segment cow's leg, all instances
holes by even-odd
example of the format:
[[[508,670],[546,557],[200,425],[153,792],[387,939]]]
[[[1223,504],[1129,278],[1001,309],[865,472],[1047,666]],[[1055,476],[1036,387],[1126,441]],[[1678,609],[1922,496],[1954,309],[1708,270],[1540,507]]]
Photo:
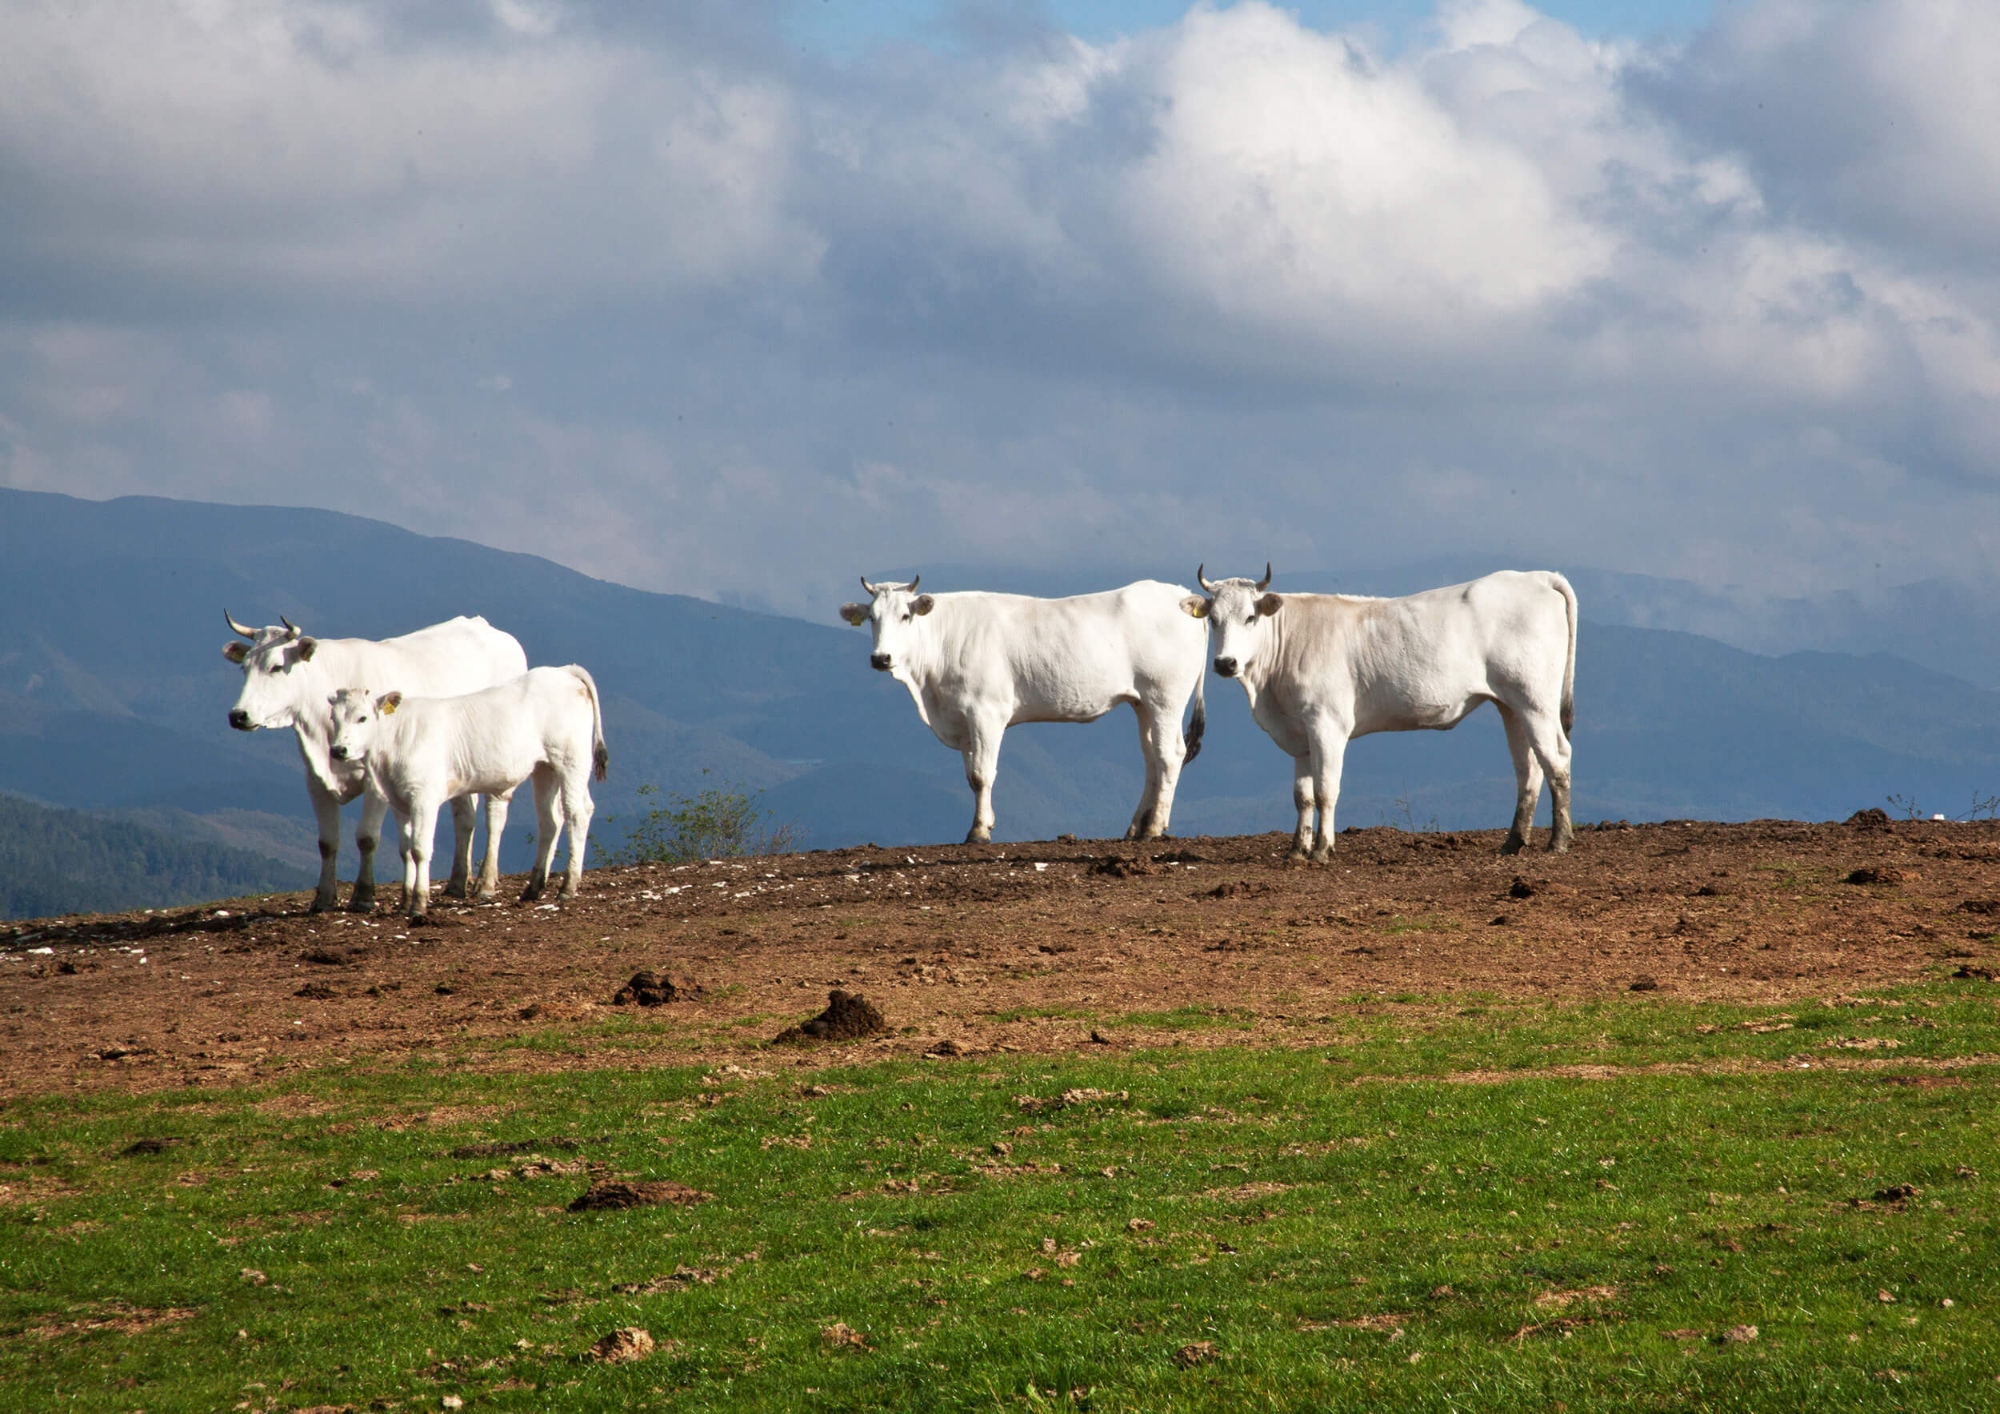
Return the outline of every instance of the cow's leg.
[[[409,861],[406,865],[406,911],[411,919],[422,919],[427,913],[430,884],[430,868],[439,803],[435,801],[419,798],[411,800],[408,833]]]
[[[1185,746],[1179,727],[1178,714],[1170,715],[1142,701],[1134,704],[1140,723],[1141,745],[1147,768],[1147,786],[1126,838],[1155,839],[1164,835],[1170,819],[1179,773],[1185,757]]]
[[[512,791],[489,794],[486,798],[486,821],[487,845],[480,872],[477,898],[482,901],[492,900],[497,892],[500,856],[500,845],[509,811]]]
[[[1334,847],[1335,812],[1348,738],[1345,732],[1315,731],[1312,744],[1313,791],[1318,813],[1317,833],[1310,857],[1313,863],[1328,863],[1333,859]]]
[[[535,862],[521,897],[522,902],[533,902],[540,898],[545,887],[562,825],[561,803],[556,775],[550,766],[543,764],[536,768],[532,776],[538,819]]]
[[[1316,798],[1311,756],[1307,754],[1294,759],[1294,801],[1298,816],[1293,845],[1287,856],[1287,863],[1303,863],[1309,859],[1312,847],[1315,803]]]
[[[1512,825],[1502,848],[1502,854],[1514,854],[1524,849],[1528,842],[1543,780],[1543,771],[1532,746],[1528,726],[1519,712],[1497,701],[1517,779],[1517,802]]]
[[[453,798],[450,804],[454,826],[454,845],[453,866],[444,891],[444,897],[461,900],[467,898],[477,812],[477,798],[469,794]]]
[[[340,823],[340,802],[337,796],[326,790],[309,770],[306,777],[309,795],[316,818],[321,866],[319,881],[310,909],[312,913],[331,911],[338,907],[336,870]]]
[[[1566,852],[1572,843],[1573,831],[1570,809],[1571,787],[1571,745],[1554,712],[1538,714],[1528,720],[1531,743],[1535,756],[1548,779],[1552,805],[1552,825],[1548,848],[1550,852]]]
[[[594,810],[588,787],[588,768],[579,768],[563,781],[562,799],[568,837],[567,869],[561,895],[565,899],[573,899],[578,895],[585,859],[589,826]]]
[[[966,837],[966,843],[989,843],[995,819],[992,803],[992,791],[1005,722],[982,722],[975,719],[970,726],[971,745],[962,753],[968,784],[975,795],[975,811],[972,825]]]
[[[399,815],[398,820],[399,848],[402,862],[403,894],[403,905],[406,913],[411,909],[416,889],[416,872],[413,822],[411,817]]]
[[[374,912],[376,897],[375,862],[387,809],[387,800],[366,791],[363,796],[361,814],[356,837],[359,860],[355,885],[348,906],[350,912],[366,914]]]

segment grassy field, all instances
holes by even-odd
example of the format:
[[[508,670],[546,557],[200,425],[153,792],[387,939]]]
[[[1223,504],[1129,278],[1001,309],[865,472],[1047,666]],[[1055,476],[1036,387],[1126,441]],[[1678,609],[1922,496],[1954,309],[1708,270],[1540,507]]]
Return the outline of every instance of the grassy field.
[[[402,1068],[295,1071],[261,1087],[22,1101],[0,1114],[0,1407],[10,1410],[543,1409],[973,1408],[1206,1409],[1990,1409],[2000,1406],[1994,1207],[2000,1017],[1987,986],[1958,982],[1787,1009],[1694,1006],[1645,997],[1591,1006],[1358,1001],[1288,1049],[1231,1048],[1229,1014],[1186,1013],[1186,1046],[828,1067],[814,1054],[769,1048],[707,1074],[676,1064],[671,1022],[626,1023],[605,1068],[531,1077],[458,1073],[448,1052]],[[592,1175],[576,1167],[693,1185],[714,1198],[693,1206],[569,1212]],[[651,1358],[610,1365],[588,1357],[599,1336],[636,1325],[659,1343]],[[453,1157],[455,1147],[513,1142],[520,1152]]]

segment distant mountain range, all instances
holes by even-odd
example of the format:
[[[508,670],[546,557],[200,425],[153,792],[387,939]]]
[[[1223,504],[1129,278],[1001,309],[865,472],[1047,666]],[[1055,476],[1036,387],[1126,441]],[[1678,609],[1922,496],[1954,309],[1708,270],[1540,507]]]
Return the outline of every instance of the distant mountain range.
[[[255,624],[288,618],[321,635],[383,637],[460,613],[479,613],[520,638],[534,663],[583,662],[603,690],[613,775],[599,790],[599,841],[616,843],[645,783],[679,793],[719,784],[760,792],[773,815],[796,823],[803,847],[957,840],[972,811],[959,762],[918,722],[904,689],[867,667],[867,635],[834,621],[817,624],[609,584],[539,559],[324,511],[235,507],[133,497],[104,503],[0,489],[0,790],[50,805],[113,813],[132,828],[259,854],[296,871],[312,864],[310,816],[290,733],[232,733],[223,721],[241,677],[221,656],[224,608]],[[1578,819],[1840,817],[1895,793],[1952,813],[2000,789],[2000,694],[1895,656],[1815,652],[1766,657],[1688,633],[1602,622],[1597,613],[1687,613],[1690,596],[1668,583],[1573,569],[1582,605],[1576,738]],[[1340,823],[1503,827],[1513,784],[1497,716],[1483,711],[1455,731],[1369,738],[1353,744],[1343,787]],[[1008,734],[996,794],[1000,839],[1118,834],[1137,800],[1142,771],[1129,712],[1086,727],[1033,725]],[[1238,686],[1210,677],[1208,743],[1181,783],[1177,834],[1289,828],[1289,765],[1251,721]],[[1020,587],[1055,593],[1089,586],[930,568],[925,587]],[[1438,564],[1336,587],[1396,592],[1465,576]],[[516,810],[507,867],[521,868],[533,813]],[[1281,574],[1291,589],[1336,588],[1329,575]]]

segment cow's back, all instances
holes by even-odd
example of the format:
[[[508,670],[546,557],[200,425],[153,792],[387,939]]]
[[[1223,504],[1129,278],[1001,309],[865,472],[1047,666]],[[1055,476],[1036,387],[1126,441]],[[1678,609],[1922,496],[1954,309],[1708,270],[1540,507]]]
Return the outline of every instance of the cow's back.
[[[514,637],[492,627],[481,617],[460,617],[404,635],[382,640],[347,639],[330,641],[323,646],[327,672],[336,687],[364,688],[377,693],[395,691],[419,697],[454,697],[515,679],[528,671],[525,652]]]
[[[958,603],[944,655],[979,673],[1003,673],[1022,707],[1059,713],[1104,711],[1110,702],[1131,696],[1142,682],[1164,675],[1200,671],[1206,643],[1205,629],[1179,607],[1187,591],[1157,581],[1143,581],[1111,591],[1049,599],[1017,595],[974,593],[947,596]]]

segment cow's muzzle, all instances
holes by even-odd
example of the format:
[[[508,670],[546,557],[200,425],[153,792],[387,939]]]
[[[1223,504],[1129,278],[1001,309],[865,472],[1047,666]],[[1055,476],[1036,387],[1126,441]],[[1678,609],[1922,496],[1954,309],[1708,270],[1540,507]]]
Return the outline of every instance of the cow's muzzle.
[[[870,661],[873,668],[879,671],[889,671],[892,667],[892,656],[885,652],[878,652],[871,655]]]
[[[1233,657],[1225,657],[1219,656],[1214,661],[1214,668],[1218,675],[1226,678],[1236,676],[1238,672],[1238,660]]]
[[[228,723],[234,729],[241,731],[251,731],[255,728],[246,709],[232,709],[228,714]]]
[[[350,754],[348,747],[336,745],[329,748],[329,754],[332,759],[338,761],[346,761]]]

